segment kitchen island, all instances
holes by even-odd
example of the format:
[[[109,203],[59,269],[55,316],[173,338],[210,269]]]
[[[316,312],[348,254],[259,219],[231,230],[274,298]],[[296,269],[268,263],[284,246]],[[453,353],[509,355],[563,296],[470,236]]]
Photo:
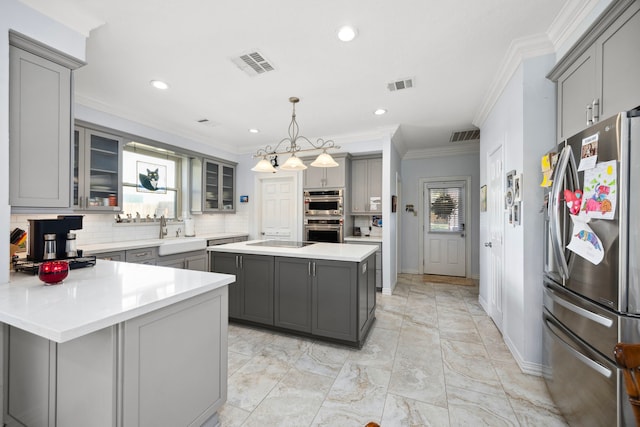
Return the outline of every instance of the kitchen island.
[[[236,275],[236,281],[229,285],[229,318],[235,321],[358,347],[362,346],[375,319],[376,298],[375,283],[375,253],[378,246],[328,243],[263,241],[259,240],[209,247],[211,271]]]
[[[186,426],[217,425],[217,411],[226,399],[227,363],[227,285],[233,282],[233,276],[127,263],[98,260],[94,267],[72,270],[62,284],[46,286],[35,276],[12,272],[9,284],[0,286],[0,321],[5,323],[5,393],[6,398],[5,421],[8,426],[152,426],[165,425]]]

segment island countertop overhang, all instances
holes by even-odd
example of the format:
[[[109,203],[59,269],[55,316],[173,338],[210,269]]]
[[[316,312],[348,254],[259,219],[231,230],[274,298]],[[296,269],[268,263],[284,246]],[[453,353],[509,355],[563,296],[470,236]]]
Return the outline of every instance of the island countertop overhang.
[[[37,277],[20,273],[12,273],[8,284],[0,286],[0,321],[58,343],[62,343],[76,338],[222,287],[234,282],[234,275],[185,270],[139,264],[99,260],[94,267],[71,270],[68,277],[59,285],[45,286]]]
[[[265,241],[263,240],[254,240],[250,241],[233,243],[208,247],[207,250],[211,252],[236,253],[247,254],[277,256],[311,259],[320,259],[337,261],[358,262],[364,261],[368,257],[373,254],[379,249],[377,245],[326,243],[319,242],[307,246],[294,248],[282,247],[251,246],[252,244]]]

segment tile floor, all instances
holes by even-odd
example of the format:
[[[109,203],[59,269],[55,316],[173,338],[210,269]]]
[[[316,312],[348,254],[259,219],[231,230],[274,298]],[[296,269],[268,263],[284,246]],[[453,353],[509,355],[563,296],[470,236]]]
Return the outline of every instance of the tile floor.
[[[321,426],[360,427],[373,420],[385,427],[402,426],[566,426],[551,400],[541,378],[521,373],[496,328],[479,304],[477,287],[423,282],[422,276],[401,274],[393,296],[377,295],[376,321],[364,347],[359,350],[232,324],[229,328],[229,366],[228,399],[220,414],[222,427],[245,426]]]

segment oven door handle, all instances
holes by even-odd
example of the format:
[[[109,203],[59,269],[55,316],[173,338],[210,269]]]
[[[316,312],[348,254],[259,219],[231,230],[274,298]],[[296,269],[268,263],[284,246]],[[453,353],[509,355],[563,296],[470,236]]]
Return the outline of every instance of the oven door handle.
[[[548,330],[557,338],[559,344],[576,358],[585,364],[585,365],[607,378],[611,378],[612,371],[596,361],[595,361],[574,348],[570,345],[557,333],[553,330],[558,328],[554,321],[552,319],[545,315],[544,320]]]

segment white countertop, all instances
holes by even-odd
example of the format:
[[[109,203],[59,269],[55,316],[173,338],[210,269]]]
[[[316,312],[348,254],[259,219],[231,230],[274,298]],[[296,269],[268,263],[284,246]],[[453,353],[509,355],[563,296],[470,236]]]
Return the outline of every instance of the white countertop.
[[[154,247],[161,245],[164,241],[171,240],[202,239],[209,240],[248,236],[248,233],[209,233],[207,234],[197,235],[193,237],[183,237],[176,239],[172,238],[160,239],[135,240],[129,241],[111,242],[88,245],[83,245],[78,249],[82,249],[84,255],[92,255],[98,253],[116,251]]]
[[[251,243],[261,242],[265,240],[253,240],[253,241],[233,243],[223,245],[207,247],[209,251],[218,252],[252,254],[290,257],[314,259],[322,259],[339,261],[360,262],[378,250],[378,245],[349,244],[331,243],[318,243],[298,248],[275,247],[261,246],[252,246]]]
[[[145,314],[232,283],[236,278],[232,275],[202,272],[130,263],[98,260],[96,266],[71,270],[68,276],[61,284],[46,286],[34,275],[11,273],[11,283],[0,285],[0,321],[53,341],[61,343]]]

